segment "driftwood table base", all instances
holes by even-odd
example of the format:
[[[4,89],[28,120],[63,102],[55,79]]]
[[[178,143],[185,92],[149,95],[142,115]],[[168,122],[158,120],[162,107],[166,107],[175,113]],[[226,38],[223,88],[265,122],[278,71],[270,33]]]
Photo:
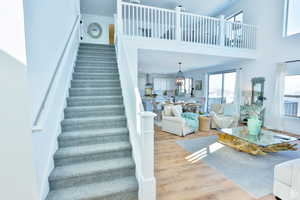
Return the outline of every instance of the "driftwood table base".
[[[285,142],[283,143],[266,146],[260,146],[253,143],[248,142],[237,137],[223,133],[219,133],[218,136],[219,136],[218,141],[223,144],[232,148],[236,150],[248,153],[252,155],[265,155],[270,152],[274,152],[292,150],[297,150],[296,145],[298,144],[292,144]]]

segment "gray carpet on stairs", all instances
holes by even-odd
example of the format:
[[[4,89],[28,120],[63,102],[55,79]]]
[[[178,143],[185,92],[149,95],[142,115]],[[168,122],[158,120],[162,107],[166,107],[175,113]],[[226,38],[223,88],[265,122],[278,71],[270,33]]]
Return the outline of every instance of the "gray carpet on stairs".
[[[49,178],[50,190],[47,200],[138,200],[138,184],[135,175],[135,166],[132,155],[126,118],[124,110],[122,94],[114,46],[89,44],[81,44],[79,48],[76,64],[74,71],[66,107],[64,113],[64,119],[61,123],[62,131],[58,139],[59,148],[54,156],[55,167]]]

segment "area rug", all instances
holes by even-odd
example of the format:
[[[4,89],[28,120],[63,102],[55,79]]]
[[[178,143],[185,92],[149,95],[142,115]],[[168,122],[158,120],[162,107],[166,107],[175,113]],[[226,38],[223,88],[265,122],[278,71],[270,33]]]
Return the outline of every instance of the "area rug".
[[[272,193],[274,166],[277,164],[293,159],[300,158],[300,150],[294,151],[286,151],[274,153],[270,153],[264,156],[253,156],[246,153],[236,151],[229,147],[223,145],[217,142],[217,135],[188,140],[179,140],[175,142],[192,154],[186,158],[188,162],[196,162],[199,160],[203,161],[211,167],[220,172],[233,181],[246,191],[256,198],[260,198],[264,196]]]

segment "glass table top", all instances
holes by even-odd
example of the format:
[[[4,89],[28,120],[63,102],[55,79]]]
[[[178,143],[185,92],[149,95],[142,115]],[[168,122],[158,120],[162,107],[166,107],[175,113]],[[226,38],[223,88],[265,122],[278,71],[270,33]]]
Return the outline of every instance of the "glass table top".
[[[266,146],[283,143],[286,142],[291,142],[299,140],[297,138],[281,134],[268,130],[261,130],[261,134],[257,135],[258,136],[252,135],[250,135],[246,126],[242,127],[234,128],[222,129],[218,129],[221,133],[225,133],[229,135],[237,137],[250,143],[257,144],[255,145],[262,146]]]

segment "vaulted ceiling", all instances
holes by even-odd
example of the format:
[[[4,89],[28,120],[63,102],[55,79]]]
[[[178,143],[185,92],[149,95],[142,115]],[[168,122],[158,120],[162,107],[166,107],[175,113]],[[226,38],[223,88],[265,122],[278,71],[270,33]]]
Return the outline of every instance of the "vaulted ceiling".
[[[184,9],[188,12],[211,16],[216,14],[222,10],[227,8],[231,6],[231,5],[240,0],[140,0],[141,4],[158,7],[170,9],[174,9],[177,5],[182,5]],[[112,16],[116,11],[116,0],[81,0],[81,13],[100,15],[107,16]]]

